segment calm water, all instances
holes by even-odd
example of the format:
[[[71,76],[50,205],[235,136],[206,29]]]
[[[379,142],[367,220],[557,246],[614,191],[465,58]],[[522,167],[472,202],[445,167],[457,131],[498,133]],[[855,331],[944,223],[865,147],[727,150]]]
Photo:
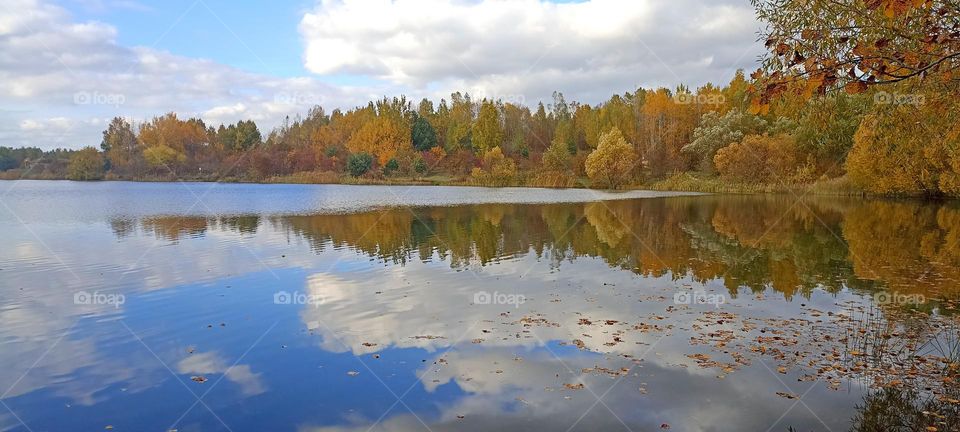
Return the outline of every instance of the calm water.
[[[657,431],[817,431],[876,430],[869,426],[932,409],[947,418],[922,420],[943,430],[955,430],[957,385],[943,385],[960,364],[956,311],[960,282],[960,207],[948,204],[782,197],[668,196],[526,189],[36,182],[0,182],[0,429],[20,431],[375,431]],[[907,378],[884,375],[906,350],[910,353]]]

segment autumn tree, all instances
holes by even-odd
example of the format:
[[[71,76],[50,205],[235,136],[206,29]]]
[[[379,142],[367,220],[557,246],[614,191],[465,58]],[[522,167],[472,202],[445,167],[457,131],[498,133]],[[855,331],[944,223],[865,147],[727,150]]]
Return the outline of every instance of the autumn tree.
[[[191,168],[187,166],[189,162],[196,161],[206,156],[211,150],[208,145],[211,140],[206,128],[202,121],[197,119],[180,120],[174,112],[154,118],[140,127],[138,139],[145,147],[143,151],[144,157],[150,165],[161,173],[179,175],[184,173]]]
[[[575,185],[575,177],[571,169],[572,158],[568,147],[568,143],[557,134],[547,151],[542,154],[542,163],[539,171],[531,182],[533,185],[545,187],[569,187]]]
[[[477,167],[472,170],[471,175],[475,182],[485,186],[500,187],[508,186],[513,183],[516,173],[516,165],[514,161],[508,157],[504,155],[500,147],[496,146],[486,152],[483,158],[482,167]]]
[[[749,135],[740,142],[735,142],[717,151],[714,159],[714,163],[721,177],[748,183],[786,183],[792,181],[791,177],[797,168],[796,144],[792,136],[786,135]]]
[[[87,147],[74,153],[70,158],[67,170],[67,177],[72,180],[82,181],[99,180],[103,178],[104,172],[104,162],[103,155],[96,149],[92,147]]]
[[[446,138],[445,149],[449,152],[461,149],[473,149],[472,135],[474,116],[474,105],[470,98],[469,94],[463,94],[456,92],[451,95],[451,103],[448,110],[442,102],[437,114],[442,120],[446,127],[445,138]]]
[[[614,128],[601,136],[597,148],[586,158],[586,172],[589,178],[598,186],[614,189],[631,180],[631,174],[636,166],[638,158],[631,144],[626,141],[619,129]]]
[[[574,138],[580,150],[591,150],[596,148],[600,133],[600,126],[599,111],[588,104],[579,104],[575,110],[573,115],[574,131]]]
[[[363,125],[350,139],[346,145],[351,153],[367,153],[375,156],[381,166],[385,164],[390,160],[394,158],[400,150],[411,147],[411,133],[407,126],[399,120],[385,116],[378,116],[373,120]]]
[[[761,36],[769,50],[754,78],[760,79],[753,107],[755,111],[764,111],[777,94],[792,89],[798,89],[807,95],[822,94],[831,89],[845,88],[852,93],[862,93],[869,86],[894,83],[920,78],[924,86],[949,81],[956,87],[960,76],[954,72],[960,63],[960,33],[956,24],[960,21],[960,3],[956,0],[814,0],[807,1],[752,0],[759,19],[767,23]]]
[[[473,125],[472,132],[472,142],[478,153],[485,153],[495,147],[501,146],[503,142],[504,134],[500,113],[495,103],[484,99],[481,103],[479,113],[477,118]]]
[[[100,146],[109,162],[110,169],[121,175],[134,175],[139,173],[143,161],[142,150],[130,123],[120,117],[115,117],[111,121],[106,130],[103,131],[103,138]]]
[[[954,94],[929,93],[921,99],[917,98],[899,103],[876,104],[860,124],[854,139],[854,146],[847,158],[846,168],[851,179],[858,187],[870,192],[886,194],[901,194],[934,196],[944,194],[960,197],[960,104]]]
[[[708,112],[701,117],[699,126],[693,131],[692,142],[682,147],[682,152],[692,155],[698,162],[700,170],[710,173],[714,172],[714,156],[718,150],[733,143],[738,143],[747,135],[761,133],[766,130],[767,124],[765,120],[752,114],[735,109],[721,115],[718,111]]]
[[[570,168],[571,155],[569,151],[568,144],[559,134],[554,139],[547,151],[543,155],[542,159],[543,165],[543,169],[547,171],[566,173]]]
[[[527,140],[528,148],[539,153],[545,150],[552,141],[552,133],[555,129],[550,117],[547,112],[542,102],[539,103],[536,111],[532,114],[528,131],[528,136]]]
[[[503,150],[509,154],[517,154],[523,157],[528,157],[530,148],[527,142],[527,136],[531,119],[531,114],[529,108],[513,103],[504,103],[503,108],[504,140]]]

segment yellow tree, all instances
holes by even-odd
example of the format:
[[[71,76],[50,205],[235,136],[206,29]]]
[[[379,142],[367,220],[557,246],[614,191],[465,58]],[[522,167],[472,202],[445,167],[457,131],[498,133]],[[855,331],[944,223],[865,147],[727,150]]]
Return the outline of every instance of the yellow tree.
[[[478,153],[485,153],[490,150],[501,145],[504,138],[504,131],[499,111],[494,102],[484,99],[481,104],[477,120],[474,122],[472,132],[472,141],[474,146]]]
[[[898,94],[901,100],[892,100],[887,104],[876,104],[872,112],[864,118],[854,137],[854,146],[847,158],[846,167],[849,175],[854,184],[870,192],[886,194],[935,195],[945,194],[960,197],[960,104],[954,95],[944,92],[923,94]]]
[[[483,166],[472,170],[471,175],[475,181],[482,185],[488,186],[501,187],[510,185],[513,181],[516,175],[516,164],[512,159],[504,155],[500,147],[496,146],[486,152],[483,158]]]
[[[210,141],[207,131],[201,121],[197,119],[192,119],[185,121],[180,120],[175,113],[170,113],[155,118],[141,126],[138,138],[145,148],[144,157],[153,168],[160,168],[171,171],[175,174],[181,170],[183,163],[194,159],[208,149],[206,144]]]
[[[603,187],[615,188],[631,180],[631,174],[637,163],[638,158],[631,144],[626,141],[619,129],[614,128],[601,136],[596,150],[590,153],[586,160],[586,171],[588,176],[595,185]]]
[[[104,162],[103,155],[93,147],[87,147],[74,153],[70,158],[68,166],[68,178],[72,180],[85,181],[102,179],[104,172]]]
[[[376,156],[379,163],[382,166],[395,157],[399,151],[411,147],[411,132],[405,123],[388,117],[381,116],[364,124],[353,134],[347,144],[348,150],[352,153],[368,153]]]

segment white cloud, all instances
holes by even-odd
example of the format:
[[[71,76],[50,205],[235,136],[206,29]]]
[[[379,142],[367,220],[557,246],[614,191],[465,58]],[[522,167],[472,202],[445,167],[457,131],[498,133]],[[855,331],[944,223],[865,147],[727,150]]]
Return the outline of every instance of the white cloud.
[[[259,373],[253,373],[249,365],[243,364],[236,364],[228,366],[226,361],[216,352],[204,352],[190,355],[177,363],[177,372],[184,374],[222,374],[230,381],[239,385],[242,393],[246,396],[250,396],[260,394],[266,391],[266,386],[262,381]]]
[[[539,0],[484,0],[469,2],[442,0],[326,0],[304,16],[299,28],[306,43],[305,66],[318,74],[362,74],[418,89],[437,89],[441,93],[462,89],[485,94],[525,94],[528,101],[544,98],[557,89],[576,99],[596,102],[639,86],[697,85],[729,80],[736,68],[751,64],[758,49],[754,39],[758,26],[749,2],[738,0],[596,0],[560,4]]]
[[[91,122],[89,118],[108,119],[114,116],[123,116],[139,121],[170,111],[178,112],[182,116],[200,116],[209,123],[233,122],[242,118],[253,118],[265,132],[282,121],[285,116],[305,112],[315,102],[322,101],[329,106],[352,106],[366,101],[369,92],[327,85],[315,78],[279,78],[246,72],[211,60],[185,57],[148,47],[125,47],[116,42],[117,29],[107,24],[96,22],[76,23],[65,9],[39,0],[9,0],[0,13],[0,105],[8,109],[0,111],[0,146],[37,146],[42,148],[98,146],[105,121]],[[278,94],[311,95],[311,97],[278,98]]]

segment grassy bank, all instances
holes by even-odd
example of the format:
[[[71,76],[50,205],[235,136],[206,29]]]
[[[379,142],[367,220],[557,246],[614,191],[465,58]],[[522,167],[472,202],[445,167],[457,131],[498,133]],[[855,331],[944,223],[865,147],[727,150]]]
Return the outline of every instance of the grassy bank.
[[[869,195],[853,186],[846,177],[842,177],[818,181],[811,184],[763,184],[743,183],[726,181],[716,177],[699,176],[688,173],[681,173],[668,178],[633,187],[637,189],[648,189],[660,191],[674,191],[697,192],[725,194],[747,194],[784,193],[835,196],[866,196]]]

